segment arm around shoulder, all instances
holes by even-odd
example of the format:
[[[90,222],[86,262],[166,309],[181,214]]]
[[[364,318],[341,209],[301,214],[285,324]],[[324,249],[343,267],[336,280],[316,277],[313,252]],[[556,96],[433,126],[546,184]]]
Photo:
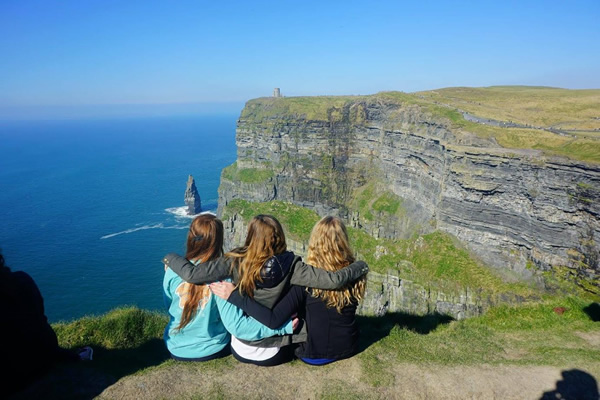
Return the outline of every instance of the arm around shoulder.
[[[343,269],[333,272],[311,266],[299,260],[295,265],[291,279],[291,283],[294,285],[304,286],[321,289],[327,289],[331,290],[341,288],[359,278],[369,272],[369,266],[363,261],[356,261]]]
[[[169,253],[162,260],[164,264],[170,268],[185,281],[194,284],[200,284],[217,281],[227,278],[230,274],[230,263],[229,259],[222,257],[209,261],[195,265],[185,258],[173,253]]]

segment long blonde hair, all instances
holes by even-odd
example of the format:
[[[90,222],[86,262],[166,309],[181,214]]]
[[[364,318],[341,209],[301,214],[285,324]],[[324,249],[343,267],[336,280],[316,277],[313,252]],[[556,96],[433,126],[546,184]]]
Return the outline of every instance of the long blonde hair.
[[[314,227],[310,235],[307,262],[311,265],[330,271],[337,271],[347,266],[355,261],[350,245],[346,228],[342,220],[336,217],[328,216],[321,219]],[[363,277],[339,290],[331,290],[313,289],[312,293],[314,297],[318,297],[322,299],[328,307],[335,307],[340,314],[342,308],[352,303],[353,301],[358,302],[363,298],[366,282],[366,277]]]
[[[217,217],[211,214],[202,214],[194,219],[191,224],[188,232],[186,258],[193,262],[197,261],[204,262],[217,258],[223,254],[223,224]],[[184,328],[195,316],[199,307],[203,309],[207,303],[210,296],[210,291],[207,285],[197,285],[186,282],[180,287],[185,296],[182,314],[179,326],[175,329],[178,331]],[[178,287],[178,295],[182,296]]]
[[[234,259],[233,268],[238,268],[239,276],[237,284],[240,292],[253,298],[256,286],[256,282],[263,282],[260,274],[263,264],[271,257],[283,253],[287,250],[284,231],[280,223],[275,217],[268,215],[257,215],[250,221],[244,246],[232,250],[225,255]]]

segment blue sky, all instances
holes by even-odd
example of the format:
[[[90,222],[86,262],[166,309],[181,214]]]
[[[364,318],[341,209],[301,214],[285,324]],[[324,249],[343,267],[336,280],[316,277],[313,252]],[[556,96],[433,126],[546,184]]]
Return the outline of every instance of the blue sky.
[[[269,95],[276,86],[287,96],[308,95],[369,94],[387,90],[414,91],[453,86],[484,86],[504,84],[544,85],[571,88],[600,88],[600,1],[446,1],[271,1],[118,1],[106,0],[22,1],[0,0],[0,114],[69,113],[69,108],[92,110],[123,110],[133,104],[170,104],[166,112],[181,103],[215,104],[236,108],[248,99]]]

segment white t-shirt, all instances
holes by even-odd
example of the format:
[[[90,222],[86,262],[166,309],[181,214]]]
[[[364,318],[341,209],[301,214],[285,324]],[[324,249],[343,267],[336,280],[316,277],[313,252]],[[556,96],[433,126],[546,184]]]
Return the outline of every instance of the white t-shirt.
[[[256,361],[262,361],[267,360],[275,356],[279,351],[281,347],[269,347],[267,348],[251,346],[244,343],[240,341],[232,335],[231,338],[231,346],[234,351],[240,356],[245,359]]]

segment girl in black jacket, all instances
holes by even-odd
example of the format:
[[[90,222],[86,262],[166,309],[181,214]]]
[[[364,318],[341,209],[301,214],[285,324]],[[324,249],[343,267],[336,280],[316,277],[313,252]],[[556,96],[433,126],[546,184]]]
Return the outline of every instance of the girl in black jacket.
[[[234,285],[222,282],[210,285],[212,292],[236,305],[267,326],[279,326],[297,312],[299,317],[306,321],[308,337],[306,342],[300,344],[296,350],[296,356],[310,365],[322,365],[354,355],[358,349],[358,328],[355,316],[358,303],[364,295],[366,278],[364,277],[339,290],[324,290],[293,286],[272,310],[258,303],[248,296],[242,296],[238,291],[234,291]],[[330,271],[337,271],[355,261],[350,248],[346,229],[342,221],[336,217],[325,217],[314,226],[309,242],[308,263]]]

